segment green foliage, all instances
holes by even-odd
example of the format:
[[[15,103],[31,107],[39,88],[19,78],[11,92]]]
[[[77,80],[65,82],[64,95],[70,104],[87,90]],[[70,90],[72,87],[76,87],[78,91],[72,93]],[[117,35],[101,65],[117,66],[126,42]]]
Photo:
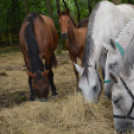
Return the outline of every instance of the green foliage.
[[[10,45],[14,44],[18,44],[18,41],[14,41],[12,37],[11,39],[12,41],[5,39],[9,38],[9,33],[16,35],[18,40],[18,36],[19,30],[23,21],[25,17],[26,13],[24,2],[23,0],[1,0],[0,5],[0,12],[1,10],[0,17],[0,46],[3,46],[3,44]],[[35,12],[49,16],[47,9],[46,2],[46,0],[27,0],[28,5],[30,13],[31,12]],[[76,0],[80,10],[81,18],[80,18],[81,20],[85,18],[89,17],[88,0]],[[56,4],[56,0],[51,0],[51,7],[54,18],[54,22],[60,38],[60,32],[58,20],[57,9]],[[75,17],[76,21],[77,22],[78,22],[77,17],[77,11],[74,0],[65,0],[70,10],[71,14]],[[90,0],[92,9],[96,4],[98,2],[102,0]],[[65,9],[62,0],[60,0],[60,6],[61,10],[63,10]],[[128,0],[122,0],[122,3],[127,3],[130,1]],[[60,39],[61,41],[59,42],[62,42],[62,39]],[[108,0],[111,1],[113,0]]]

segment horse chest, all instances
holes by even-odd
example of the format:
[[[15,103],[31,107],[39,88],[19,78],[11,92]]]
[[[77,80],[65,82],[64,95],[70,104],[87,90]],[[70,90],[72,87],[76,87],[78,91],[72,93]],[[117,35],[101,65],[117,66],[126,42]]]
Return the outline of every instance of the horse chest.
[[[81,47],[77,44],[79,43],[69,43],[68,41],[67,46],[67,48],[70,54],[77,56],[78,56],[78,55],[81,51]]]

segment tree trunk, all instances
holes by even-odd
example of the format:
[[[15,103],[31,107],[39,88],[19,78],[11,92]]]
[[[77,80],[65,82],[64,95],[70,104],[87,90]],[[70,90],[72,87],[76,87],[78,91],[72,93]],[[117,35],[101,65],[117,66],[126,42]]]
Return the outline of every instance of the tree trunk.
[[[91,0],[88,0],[88,4],[89,14],[89,16],[92,11]]]
[[[56,3],[57,9],[60,8],[59,0],[56,0]]]
[[[46,0],[47,7],[49,15],[53,20],[53,17],[51,5],[51,0]]]
[[[18,0],[12,0],[12,22],[11,33],[18,34],[19,33],[18,20],[17,10],[18,6]]]
[[[31,12],[29,12],[29,8],[27,2],[27,0],[24,0],[25,7],[26,11],[26,15],[27,15]]]
[[[116,6],[117,5],[121,3],[121,0],[113,0],[113,2]]]
[[[79,8],[76,0],[74,0],[77,10],[77,18],[79,22],[80,20],[80,16],[81,16]]]
[[[68,9],[68,7],[65,1],[63,0],[62,0],[66,9]]]
[[[133,4],[133,0],[128,0],[128,3]]]

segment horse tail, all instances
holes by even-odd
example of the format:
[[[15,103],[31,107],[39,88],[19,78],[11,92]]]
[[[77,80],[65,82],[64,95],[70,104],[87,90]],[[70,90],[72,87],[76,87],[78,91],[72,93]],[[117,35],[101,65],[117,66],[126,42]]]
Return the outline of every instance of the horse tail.
[[[55,54],[53,52],[52,59],[52,67],[56,67],[55,68],[59,65],[58,64]]]
[[[34,28],[34,22],[35,18],[39,17],[40,19],[41,17],[39,15],[33,12],[32,11],[31,15],[26,17],[26,21],[29,21],[29,24],[26,26],[25,31],[25,37],[26,43],[28,50],[27,50],[29,58],[31,63],[31,66],[32,70],[30,71],[34,72],[38,70],[38,69],[42,71],[44,71],[44,66],[40,58],[39,59],[39,54],[40,50],[39,50],[37,42],[35,37]]]

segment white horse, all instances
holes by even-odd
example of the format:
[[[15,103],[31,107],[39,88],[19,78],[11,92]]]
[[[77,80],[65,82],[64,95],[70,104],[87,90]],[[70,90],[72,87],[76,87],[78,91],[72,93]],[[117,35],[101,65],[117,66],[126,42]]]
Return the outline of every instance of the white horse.
[[[126,132],[128,127],[134,130],[134,38],[132,38],[132,39],[127,47],[123,57],[121,57],[122,62],[120,62],[120,66],[119,69],[118,76],[116,76],[112,73],[110,71],[110,77],[113,81],[114,83],[112,91],[112,100],[114,120],[114,124],[117,131],[122,132]]]
[[[130,18],[134,17],[134,11],[132,7],[132,5],[126,5],[124,4],[116,6],[112,3],[107,1],[100,1],[95,7],[90,16],[88,26],[87,36],[85,50],[84,54],[83,67],[81,67],[76,64],[75,65],[76,69],[79,73],[80,74],[79,87],[82,91],[82,93],[86,100],[88,102],[92,101],[97,102],[99,96],[101,92],[101,84],[99,76],[97,71],[99,67],[99,63],[103,47],[102,43],[106,43],[109,44],[109,37],[115,38],[119,33],[121,30],[130,19]],[[101,60],[102,70],[104,70],[105,60],[105,54],[106,56],[105,52],[102,57],[103,60]],[[96,68],[95,65],[95,61],[96,63]]]
[[[113,85],[113,81],[110,81],[109,78],[109,73],[110,71],[114,73],[114,75],[118,76],[120,68],[120,65],[122,57],[124,54],[124,52],[123,52],[129,44],[132,39],[133,39],[134,33],[134,19],[133,19],[127,23],[125,27],[122,31],[117,39],[115,39],[115,43],[113,39],[111,39],[110,44],[111,45],[108,45],[104,43],[103,44],[104,50],[105,48],[108,52],[107,53],[107,57],[105,67],[105,77],[104,84],[105,82],[104,87],[105,93],[110,99],[111,97],[111,93]]]

